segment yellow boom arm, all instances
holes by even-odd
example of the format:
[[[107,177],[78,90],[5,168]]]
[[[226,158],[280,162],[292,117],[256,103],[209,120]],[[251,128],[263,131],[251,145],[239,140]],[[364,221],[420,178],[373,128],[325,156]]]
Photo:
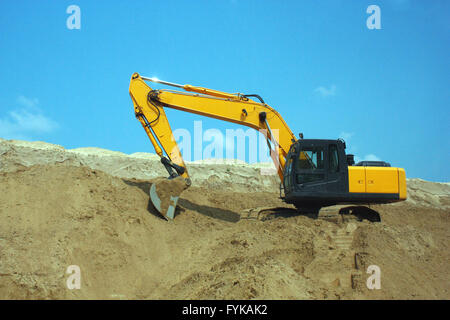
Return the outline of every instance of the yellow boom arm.
[[[170,108],[244,125],[260,131],[267,139],[271,157],[278,171],[279,178],[283,181],[283,171],[287,154],[291,145],[295,141],[295,137],[279,113],[263,102],[256,102],[241,94],[234,94],[188,85],[180,85],[141,76],[135,72],[131,78],[129,90],[133,102],[136,117],[140,121],[153,145],[157,154],[164,159],[163,150],[173,165],[183,168],[181,175],[188,181],[189,176],[180,151],[172,133],[171,128],[163,107]],[[185,91],[161,90],[153,90],[145,81],[156,82],[180,88]],[[270,145],[270,140],[275,147],[275,151]]]

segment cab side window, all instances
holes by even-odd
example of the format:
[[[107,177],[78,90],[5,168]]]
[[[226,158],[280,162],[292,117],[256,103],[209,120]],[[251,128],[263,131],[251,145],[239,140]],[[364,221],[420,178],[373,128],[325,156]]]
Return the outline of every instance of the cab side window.
[[[293,164],[293,160],[292,157],[289,157],[288,162],[287,161],[284,177],[284,183],[285,191],[289,192],[291,188],[291,180],[290,182],[292,169]]]
[[[339,172],[339,163],[338,150],[336,145],[332,144],[330,145],[329,146],[329,172]]]

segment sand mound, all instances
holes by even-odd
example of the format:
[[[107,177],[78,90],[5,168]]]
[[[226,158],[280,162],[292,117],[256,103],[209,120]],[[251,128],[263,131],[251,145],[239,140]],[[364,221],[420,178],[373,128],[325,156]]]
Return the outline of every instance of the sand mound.
[[[103,160],[97,160],[89,148],[87,156],[72,157],[69,151],[45,144],[31,148],[25,143],[16,144],[0,140],[2,167],[0,177],[0,299],[38,298],[43,299],[122,299],[253,299],[354,298],[449,299],[448,264],[450,257],[448,234],[450,225],[448,207],[448,184],[437,184],[416,180],[408,191],[425,197],[427,193],[439,196],[439,203],[425,202],[418,196],[409,202],[373,207],[381,215],[381,222],[313,219],[307,216],[282,216],[262,221],[247,218],[248,209],[259,207],[289,207],[278,199],[277,189],[266,192],[266,186],[253,186],[253,191],[244,193],[239,190],[265,177],[254,177],[255,181],[247,181],[242,177],[256,169],[251,167],[227,172],[228,165],[221,167],[199,164],[208,170],[208,177],[185,191],[180,198],[176,218],[169,223],[155,213],[149,202],[148,194],[155,172],[148,171],[146,179],[119,177],[79,163],[89,161],[94,165],[117,160],[120,166],[127,155],[96,155]],[[370,291],[365,285],[367,277],[366,267],[373,264],[378,265],[382,270],[381,290]],[[79,265],[81,272],[81,290],[68,290],[66,269],[71,265]],[[222,176],[238,183],[237,191],[222,181]],[[24,164],[37,161],[50,163],[28,166]],[[154,165],[147,161],[142,163],[148,169]]]
[[[434,207],[450,208],[450,203],[448,200],[448,196],[450,193],[450,183],[438,183],[430,182],[420,179],[414,178],[416,179],[408,179],[407,183],[408,189],[408,199],[407,201],[413,204],[425,206]]]
[[[87,166],[95,170],[100,170],[113,176],[131,179],[150,179],[163,176],[167,177],[167,172],[161,164],[158,155],[147,153],[136,153],[129,155],[119,152],[96,148],[82,148],[66,150],[61,146],[40,142],[32,142],[1,139],[0,144],[0,172],[13,172],[21,168],[39,164],[60,164],[72,166]],[[245,192],[250,191],[266,191],[271,192],[279,187],[279,179],[272,163],[262,163],[249,165],[239,161],[227,160],[223,161],[201,160],[186,164],[191,177],[193,185],[209,188],[219,188],[224,190]]]

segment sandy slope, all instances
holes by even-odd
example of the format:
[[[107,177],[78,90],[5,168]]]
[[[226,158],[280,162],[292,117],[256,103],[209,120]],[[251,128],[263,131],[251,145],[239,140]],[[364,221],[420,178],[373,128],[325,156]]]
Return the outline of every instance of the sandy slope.
[[[80,148],[67,150],[60,146],[41,142],[32,142],[0,139],[0,172],[9,172],[36,164],[60,164],[72,166],[87,166],[91,168],[101,170],[113,176],[124,178],[150,179],[162,176],[167,176],[167,172],[161,164],[157,155],[148,153],[136,153],[129,155],[119,152],[96,148]],[[272,163],[265,163],[249,165],[237,160],[227,160],[223,161],[206,160],[186,163],[194,185],[201,185],[213,187],[219,187],[226,190],[243,191],[251,190],[256,191],[272,191],[278,189],[279,179]]]
[[[265,220],[246,219],[246,208],[286,206],[278,198],[276,176],[260,176],[258,167],[239,164],[190,164],[191,174],[197,176],[194,186],[183,193],[174,222],[167,222],[155,215],[148,202],[148,191],[152,179],[164,174],[157,160],[148,155],[131,156],[97,149],[68,150],[43,143],[8,142],[3,140],[0,145],[0,298],[55,298],[60,299],[83,298],[143,298],[160,299],[169,298],[230,299],[373,298],[382,299],[399,298],[450,299],[448,265],[450,260],[449,239],[449,185],[432,183],[416,179],[408,181],[410,200],[403,203],[373,207],[380,213],[381,222],[334,219],[328,220],[300,216],[282,217]],[[376,264],[382,269],[381,290],[371,291],[366,288],[366,266]],[[65,268],[75,264],[81,267],[82,285],[81,290],[67,290]]]

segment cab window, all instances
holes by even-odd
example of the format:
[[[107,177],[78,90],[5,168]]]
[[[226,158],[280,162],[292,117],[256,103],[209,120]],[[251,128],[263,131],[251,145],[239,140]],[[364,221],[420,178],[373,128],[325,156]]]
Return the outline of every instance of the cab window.
[[[289,192],[291,188],[291,177],[293,158],[291,157],[289,157],[288,162],[287,161],[284,177],[284,183],[285,191]]]
[[[324,171],[324,149],[321,147],[303,147],[300,151],[296,163],[296,182],[299,184],[324,180],[325,176]]]
[[[331,173],[338,172],[339,170],[339,163],[338,150],[336,145],[332,144],[329,147],[329,172],[333,172]]]
[[[324,153],[322,148],[303,148],[299,154],[298,161],[298,169],[308,170],[323,169],[324,167],[323,158],[324,160]]]

